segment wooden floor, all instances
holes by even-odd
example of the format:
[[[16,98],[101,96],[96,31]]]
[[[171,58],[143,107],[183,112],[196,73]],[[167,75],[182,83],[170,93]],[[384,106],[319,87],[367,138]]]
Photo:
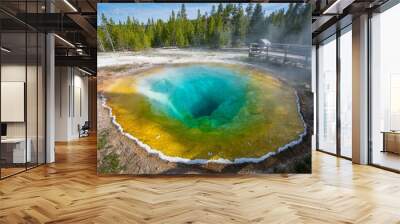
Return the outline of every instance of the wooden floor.
[[[348,161],[318,152],[313,153],[313,175],[271,175],[247,177],[160,177],[156,178],[119,176],[109,177],[97,177],[96,172],[96,150],[94,138],[87,138],[83,141],[66,144],[57,144],[56,164],[40,167],[0,181],[0,223],[184,223],[386,223],[400,223],[400,175],[372,167],[353,165]]]
[[[22,172],[26,170],[25,167],[21,168],[3,168],[5,167],[1,168],[1,175],[2,179],[4,177],[10,176],[17,173]]]
[[[398,170],[400,170],[400,155],[398,154],[393,153],[389,152],[382,152],[379,150],[375,150],[373,156],[373,160],[374,164],[375,164],[393,169]]]

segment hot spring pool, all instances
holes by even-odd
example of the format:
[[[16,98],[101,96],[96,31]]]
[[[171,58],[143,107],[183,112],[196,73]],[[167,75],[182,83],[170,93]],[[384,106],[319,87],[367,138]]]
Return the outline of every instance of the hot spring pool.
[[[259,70],[237,65],[213,64],[189,64],[191,65],[169,66],[151,69],[145,72],[108,81],[104,93],[108,105],[112,110],[112,114],[116,117],[116,121],[126,133],[151,152],[156,152],[165,159],[188,162],[214,160],[225,162],[240,161],[244,158],[260,158],[298,140],[300,135],[304,132],[304,124],[298,109],[297,97],[295,91],[288,85]]]
[[[232,71],[224,68],[200,66],[189,66],[180,68],[169,69],[160,73],[141,79],[138,84],[138,92],[142,94],[148,98],[153,111],[161,116],[164,114],[169,117],[180,121],[187,127],[210,131],[224,125],[228,125],[237,114],[246,102],[246,95],[248,82],[248,78],[235,73]]]

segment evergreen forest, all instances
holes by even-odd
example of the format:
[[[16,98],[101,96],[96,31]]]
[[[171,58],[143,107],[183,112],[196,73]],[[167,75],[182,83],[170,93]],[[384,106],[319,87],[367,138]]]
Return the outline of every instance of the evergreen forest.
[[[202,14],[198,9],[196,19],[189,19],[187,13],[185,4],[181,5],[180,9],[176,11],[171,11],[168,21],[148,19],[146,23],[140,22],[133,15],[127,17],[125,21],[120,21],[116,22],[102,14],[97,30],[99,50],[104,51],[138,51],[150,48],[169,47],[190,48],[213,48],[211,49],[244,47],[261,39],[268,39],[271,43],[305,45],[311,45],[311,7],[307,4],[300,4],[294,3],[288,4],[288,7],[267,14],[263,8],[263,4],[258,3],[254,4],[250,3],[245,7],[241,4],[221,4],[213,5],[210,11]]]

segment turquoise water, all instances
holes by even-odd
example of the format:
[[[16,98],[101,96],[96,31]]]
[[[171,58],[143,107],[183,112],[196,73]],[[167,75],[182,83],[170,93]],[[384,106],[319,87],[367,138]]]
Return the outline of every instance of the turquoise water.
[[[246,76],[241,75],[235,71],[226,68],[201,65],[194,65],[192,66],[170,68],[163,71],[162,74],[157,74],[153,76],[145,77],[142,83],[140,84],[142,93],[150,98],[152,109],[158,113],[165,115],[180,121],[190,127],[195,127],[208,130],[221,127],[230,123],[238,113],[241,108],[245,105],[246,101],[247,88],[249,80]]]

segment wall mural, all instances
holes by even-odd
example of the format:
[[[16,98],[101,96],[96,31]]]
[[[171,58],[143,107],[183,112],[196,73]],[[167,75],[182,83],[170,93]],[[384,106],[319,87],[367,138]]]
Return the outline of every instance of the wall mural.
[[[313,95],[311,91],[311,7],[307,4],[279,4],[265,3],[259,4],[197,3],[103,3],[98,5],[98,143],[98,174],[214,174],[299,173],[311,173],[311,138],[313,123]]]

